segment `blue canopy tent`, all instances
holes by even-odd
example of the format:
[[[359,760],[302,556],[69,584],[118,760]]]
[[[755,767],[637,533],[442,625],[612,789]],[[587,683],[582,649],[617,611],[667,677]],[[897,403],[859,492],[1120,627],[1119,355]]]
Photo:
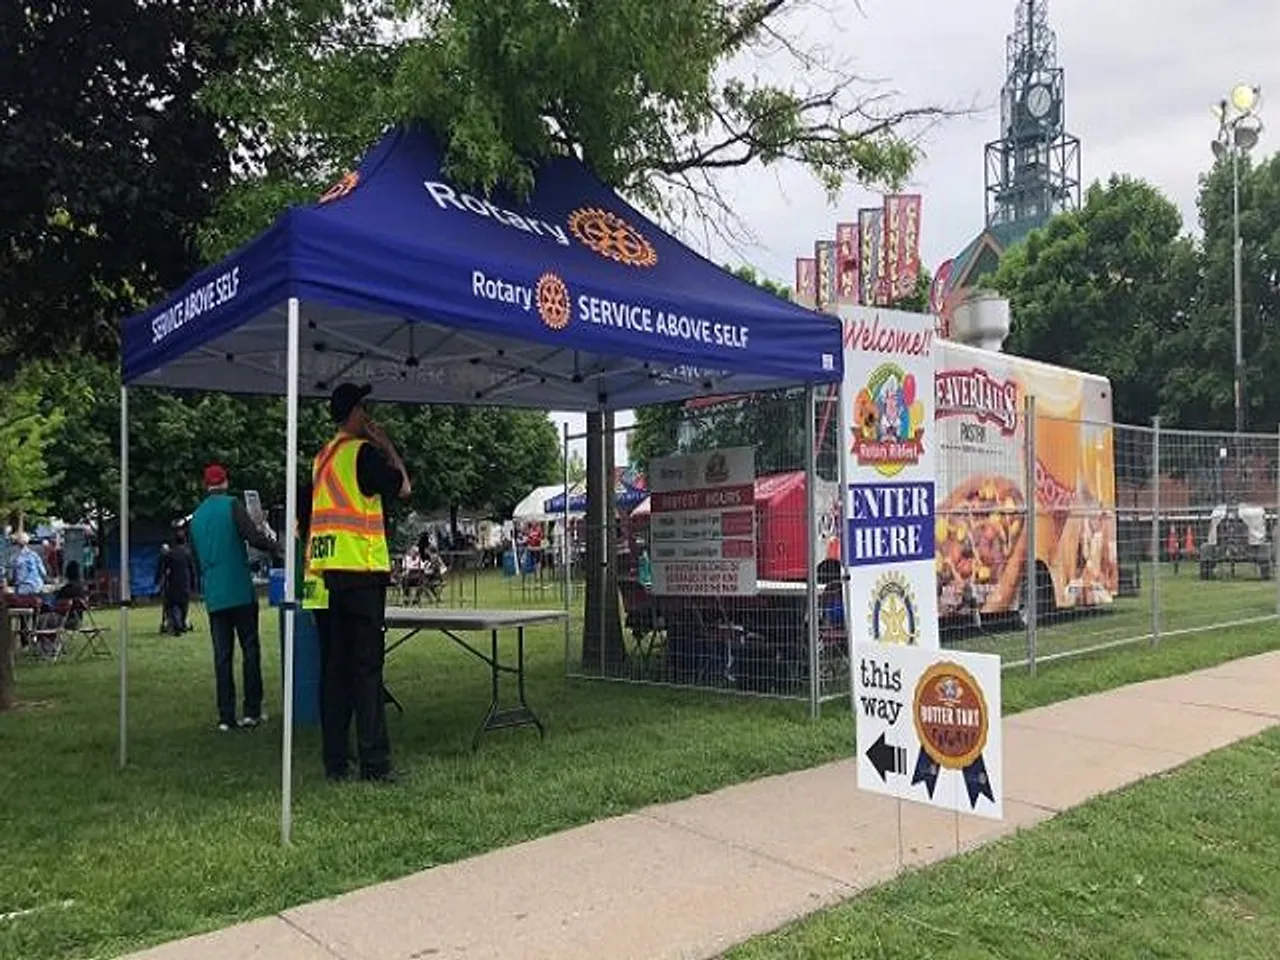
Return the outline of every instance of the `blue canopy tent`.
[[[296,517],[297,407],[301,396],[325,396],[344,379],[373,383],[375,398],[386,401],[517,406],[582,411],[615,410],[709,394],[838,382],[843,374],[840,323],[778,298],[723,271],[664,232],[569,157],[543,164],[527,201],[503,194],[483,197],[452,184],[442,171],[440,145],[426,130],[400,127],[388,133],[360,165],[314,205],[290,209],[259,237],[199,274],[169,298],[122,324],[121,551],[128,557],[128,390],[132,385],[286,396],[286,512]],[[121,606],[120,763],[127,761],[128,593]],[[292,698],[285,696],[282,828],[287,841],[291,814]],[[286,598],[296,596],[292,525],[285,525]],[[292,690],[293,610],[285,604],[285,683]]]

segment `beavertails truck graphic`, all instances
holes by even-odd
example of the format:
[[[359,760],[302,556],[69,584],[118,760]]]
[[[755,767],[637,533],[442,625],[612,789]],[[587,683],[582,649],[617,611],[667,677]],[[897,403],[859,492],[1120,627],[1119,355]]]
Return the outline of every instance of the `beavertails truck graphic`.
[[[1105,378],[945,341],[937,341],[935,445],[938,472],[936,550],[940,616],[944,619],[1025,611],[1029,583],[1034,583],[1039,612],[1110,604],[1117,592],[1119,577],[1116,517],[1115,464],[1111,387]],[[1034,467],[1027,477],[1025,399],[1035,396]],[[1034,497],[1034,537],[1029,536],[1028,499]],[[1034,556],[1027,548],[1034,539]]]

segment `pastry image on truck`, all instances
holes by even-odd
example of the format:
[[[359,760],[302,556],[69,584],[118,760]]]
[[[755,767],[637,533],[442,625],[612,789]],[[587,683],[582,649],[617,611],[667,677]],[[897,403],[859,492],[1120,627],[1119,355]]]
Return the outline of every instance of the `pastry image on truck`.
[[[937,460],[936,558],[940,617],[945,621],[1025,612],[1031,583],[1039,613],[1108,605],[1117,594],[1119,579],[1116,515],[1115,464],[1111,386],[1106,378],[938,339],[936,352],[934,440]],[[1028,490],[1024,398],[1035,396],[1033,489]],[[1034,557],[1027,547],[1034,540]]]

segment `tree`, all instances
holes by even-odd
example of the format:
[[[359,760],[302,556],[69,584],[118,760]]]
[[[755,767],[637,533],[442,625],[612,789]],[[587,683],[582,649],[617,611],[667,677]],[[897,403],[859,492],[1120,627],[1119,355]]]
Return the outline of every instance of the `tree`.
[[[134,520],[164,524],[187,513],[202,498],[201,476],[204,465],[216,461],[227,466],[236,489],[258,489],[267,504],[284,504],[284,404],[280,400],[197,393],[177,394],[138,388],[130,393],[131,513]],[[408,407],[386,404],[375,413],[399,446],[415,481],[412,501],[394,507],[393,518],[413,508],[426,513],[452,507],[485,509],[504,516],[531,486],[552,481],[560,457],[555,427],[541,412],[478,410],[438,406]],[[34,363],[24,375],[44,409],[66,413],[50,426],[45,456],[53,482],[48,493],[55,512],[67,520],[92,519],[101,523],[116,516],[119,493],[119,377],[117,367],[74,352],[62,360]],[[313,456],[334,430],[322,401],[305,401],[300,408],[299,454],[304,475]]]
[[[570,451],[567,462],[567,480],[570,485],[579,484],[583,482],[586,477],[586,464],[582,453],[577,448]]]
[[[681,403],[660,404],[636,410],[628,451],[633,466],[645,471],[651,459],[671,454],[680,449],[700,450],[757,444],[757,472],[765,473],[802,467],[804,430],[801,391],[786,390],[732,398],[702,414],[689,411]],[[784,299],[790,299],[790,289],[758,274],[750,267],[725,265],[725,270]]]
[[[892,309],[922,313],[928,311],[933,278],[929,270],[921,268],[914,287],[910,294],[893,302]]]
[[[293,1],[273,8],[304,7],[308,16],[276,18],[273,27],[255,28],[254,37],[268,36],[271,53],[213,77],[205,100],[229,119],[228,139],[235,148],[248,136],[258,161],[245,167],[206,234],[207,251],[220,254],[262,228],[284,203],[332,182],[389,124],[424,121],[443,138],[450,176],[472,188],[528,190],[539,161],[559,153],[579,156],[604,181],[672,223],[691,216],[725,227],[738,222],[717,187],[717,173],[754,164],[800,163],[835,195],[848,180],[892,186],[905,178],[918,155],[912,134],[948,112],[940,108],[901,106],[890,94],[801,43],[790,15],[807,0],[451,0],[447,5],[428,0]],[[790,87],[747,78],[730,68],[747,56],[789,58],[809,80]]]
[[[212,77],[258,59],[275,18],[260,0],[170,0],[164,3],[73,2],[0,4],[0,113],[6,125],[0,147],[0,349],[0,358],[48,356],[77,344],[106,359],[117,344],[116,321],[185,279],[199,264],[196,231],[231,178],[232,159],[220,136],[227,125],[202,105],[200,95]],[[257,149],[253,129],[237,130],[237,143],[246,149]],[[312,1],[292,12],[302,22]]]
[[[16,383],[0,389],[0,515],[7,518],[16,514],[37,515],[47,508],[49,492],[55,478],[51,476],[45,458],[45,451],[51,437],[64,421],[61,411],[43,407],[38,391],[27,384]]]
[[[1088,190],[1082,210],[1059,215],[1004,255],[993,284],[1010,299],[1013,323],[1007,347],[1009,352],[1106,376],[1112,381],[1115,417],[1119,422],[1146,423],[1164,408],[1171,341],[1185,326],[1185,311],[1196,285],[1197,259],[1193,243],[1181,234],[1182,222],[1176,207],[1148,183],[1114,174],[1105,185],[1096,183]]]
[[[1175,421],[1190,426],[1234,429],[1234,364],[1232,178],[1230,161],[1221,161],[1202,178],[1198,207],[1204,241],[1197,287],[1184,309],[1184,323],[1171,335],[1168,352],[1171,358],[1162,396],[1163,407]],[[1255,166],[1247,157],[1241,162],[1240,181],[1243,298],[1242,327],[1246,366],[1245,389],[1246,429],[1272,432],[1280,418],[1280,336],[1276,321],[1280,320],[1280,157],[1279,153]]]

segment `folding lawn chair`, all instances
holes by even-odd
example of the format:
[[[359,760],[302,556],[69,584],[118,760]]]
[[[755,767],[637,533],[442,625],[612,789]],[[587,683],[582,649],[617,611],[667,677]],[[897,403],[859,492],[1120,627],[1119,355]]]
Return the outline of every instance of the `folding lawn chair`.
[[[77,597],[73,599],[59,602],[55,607],[55,612],[61,612],[63,619],[64,642],[68,642],[74,648],[72,652],[75,659],[81,659],[87,657],[110,657],[111,653],[103,639],[106,629],[96,623],[92,608],[86,599]]]
[[[662,648],[666,639],[666,625],[649,589],[636,578],[620,578],[618,585],[625,615],[625,624],[632,641],[632,655],[638,658],[644,671],[648,672],[654,653]]]

